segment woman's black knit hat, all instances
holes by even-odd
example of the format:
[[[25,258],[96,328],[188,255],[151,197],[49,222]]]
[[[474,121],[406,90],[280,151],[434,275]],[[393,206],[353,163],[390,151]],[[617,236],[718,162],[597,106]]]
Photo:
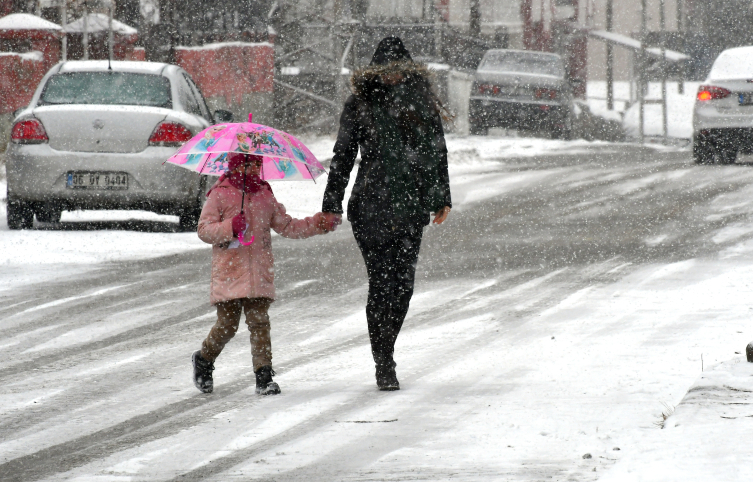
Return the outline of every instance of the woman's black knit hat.
[[[395,36],[389,36],[380,41],[379,45],[378,45],[371,61],[371,65],[385,65],[391,62],[409,60],[413,60],[410,54],[399,37]]]

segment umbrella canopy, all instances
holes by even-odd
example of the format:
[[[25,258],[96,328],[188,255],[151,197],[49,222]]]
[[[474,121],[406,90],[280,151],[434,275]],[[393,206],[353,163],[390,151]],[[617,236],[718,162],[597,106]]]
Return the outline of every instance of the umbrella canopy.
[[[248,123],[227,123],[214,125],[205,129],[191,139],[169,158],[167,162],[202,174],[213,175],[220,175],[228,169],[227,154],[233,152],[260,155],[263,159],[260,177],[265,180],[314,180],[325,172],[324,167],[301,141],[287,133],[264,125],[252,123],[250,114]]]

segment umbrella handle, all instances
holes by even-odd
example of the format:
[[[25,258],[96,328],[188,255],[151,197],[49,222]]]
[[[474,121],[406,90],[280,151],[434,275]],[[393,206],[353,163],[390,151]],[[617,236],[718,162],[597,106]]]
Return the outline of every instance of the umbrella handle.
[[[243,234],[239,234],[238,239],[239,243],[244,246],[249,246],[254,243],[255,236],[252,235],[250,241],[246,242],[242,239]]]
[[[244,212],[245,199],[246,179],[246,166],[244,163],[243,182],[243,187],[242,196],[241,209],[240,213],[243,214]]]
[[[249,113],[248,118],[248,122],[250,123],[252,122],[253,114],[251,113]]]

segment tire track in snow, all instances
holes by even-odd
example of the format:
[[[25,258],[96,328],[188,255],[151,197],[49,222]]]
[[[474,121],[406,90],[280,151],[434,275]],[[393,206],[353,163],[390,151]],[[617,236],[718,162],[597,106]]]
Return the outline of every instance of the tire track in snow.
[[[192,423],[199,423],[207,418],[232,408],[226,401],[235,395],[253,385],[253,376],[243,376],[233,382],[222,385],[222,390],[207,397],[200,394],[168,405],[82,437],[41,450],[29,455],[20,457],[0,465],[0,479],[10,481],[19,480],[37,480],[82,465],[110,454],[179,432]],[[363,333],[317,350],[313,353],[283,361],[279,364],[289,370],[308,364],[321,362],[331,355],[359,345],[369,345],[367,333]],[[439,317],[427,311],[420,319],[410,320],[414,328],[436,323],[447,318],[450,314]],[[457,351],[463,352],[478,341],[460,345]],[[521,280],[517,278],[509,289],[513,289]],[[169,321],[177,321],[185,319],[180,315]],[[509,319],[522,323],[520,316]],[[535,277],[536,273],[527,273],[527,278]],[[365,394],[364,400],[371,398],[372,394]],[[197,416],[194,412],[201,408],[201,415]],[[433,369],[440,369],[442,364],[436,364]],[[364,402],[359,399],[354,406]],[[487,338],[488,343],[494,338]]]
[[[527,310],[538,312],[559,302],[585,286],[592,284],[594,276],[609,273],[620,261],[611,260],[596,269],[593,265],[585,269],[580,283],[563,283],[555,278],[561,277],[562,271],[546,273],[528,273],[527,280],[521,280],[487,296],[505,297],[510,301],[503,310],[495,312],[496,320],[503,320],[496,331],[491,327],[475,336],[453,345],[450,349],[437,347],[423,355],[422,361],[412,360],[412,370],[402,371],[400,378],[405,386],[411,386],[421,379],[446,368],[448,363],[463,364],[462,359],[481,347],[506,342],[512,331],[529,322],[514,306],[527,303]],[[206,464],[199,468],[172,478],[170,482],[186,481],[227,480],[231,478],[246,478],[248,473],[234,473],[233,469],[267,453],[278,450],[290,450],[284,446],[317,434],[335,420],[357,416],[355,412],[362,411],[374,401],[374,394],[367,392],[350,402],[329,410],[301,425]],[[335,450],[337,455],[328,454],[311,463],[268,477],[255,477],[255,480],[282,481],[313,480],[336,480],[350,466],[368,466],[391,451],[419,442],[428,436],[426,431],[421,434],[407,427],[380,442],[378,450],[363,451],[363,444],[347,443]],[[466,300],[466,304],[455,306],[454,310],[438,315],[429,311],[408,320],[412,329],[452,325],[460,312],[465,318],[477,313],[489,312],[489,306],[467,311],[476,302],[474,297]],[[510,474],[536,474],[547,477],[560,474],[565,470],[560,466],[544,460],[531,462],[528,466],[512,472],[487,472],[491,481]],[[412,405],[399,408],[397,412],[390,412],[389,418],[414,418],[425,408],[417,401]],[[438,388],[422,397],[422,401],[453,397],[463,385]],[[418,476],[395,480],[438,480],[459,474],[454,468],[444,471],[437,469],[432,472],[437,478]],[[536,288],[556,291],[557,295],[543,299]],[[449,427],[436,426],[437,432],[448,431]],[[480,290],[486,292],[495,285],[489,284]],[[342,461],[342,465],[332,465],[332,460]],[[383,430],[393,431],[395,427],[391,425]],[[460,296],[476,293],[472,290]],[[462,414],[458,414],[458,420],[462,420]],[[430,436],[438,436],[435,431]]]
[[[704,230],[714,231],[719,226],[702,223],[687,226],[680,245],[648,249],[640,244],[642,232],[633,225],[621,231],[630,234],[624,238],[592,238],[586,222],[582,227],[574,222],[571,231],[556,231],[559,220],[573,202],[580,202],[588,190],[560,192],[554,189],[552,194],[543,195],[541,191],[517,193],[503,199],[494,200],[475,212],[468,210],[464,216],[453,217],[452,237],[443,234],[430,239],[421,253],[428,253],[419,264],[423,276],[440,279],[451,278],[461,272],[483,275],[520,267],[540,270],[545,273],[558,263],[574,268],[568,276],[577,276],[579,265],[589,265],[594,259],[593,254],[606,257],[622,256],[621,263],[666,259],[665,257],[685,257],[710,250],[696,244],[705,237]],[[212,404],[201,404],[191,407],[189,402],[177,402],[162,411],[156,410],[135,418],[138,422],[136,429],[120,424],[99,431],[101,437],[95,437],[91,434],[50,448],[51,452],[37,451],[26,459],[28,463],[44,464],[39,473],[53,475],[69,466],[79,466],[123,449],[140,445],[145,439],[141,436],[151,437],[155,440],[162,438],[161,429],[167,428],[166,433],[176,433],[195,422],[191,422],[192,411],[208,412]],[[664,219],[682,218],[689,210],[676,202],[678,194],[695,188],[695,194],[681,197],[682,202],[701,204],[709,202],[720,193],[733,191],[743,184],[732,179],[734,169],[696,168],[674,162],[676,169],[692,169],[698,173],[697,178],[708,173],[723,173],[703,187],[703,179],[694,184],[672,186],[660,193],[675,204],[664,206],[659,198],[655,199],[654,206],[647,206],[644,213],[631,204],[619,205],[620,200],[612,196],[609,202],[615,205],[615,211],[636,211],[636,215],[651,216],[656,208],[662,217],[654,225],[661,227]],[[537,305],[529,306],[515,316],[510,310],[504,311],[511,320],[522,319],[548,303],[547,297],[555,296],[556,292],[547,294]],[[342,345],[330,344],[325,351],[367,343],[366,336],[347,339]],[[238,392],[248,388],[252,377],[245,377],[223,387],[238,386]],[[552,242],[539,244],[537,229],[549,230]],[[454,256],[445,260],[432,260],[435,252],[450,252]],[[490,229],[476,229],[486,223],[495,223],[500,212],[502,221]],[[284,244],[281,260],[295,252]],[[158,331],[146,337],[131,339],[148,341],[164,332]],[[588,250],[588,246],[593,244],[607,246],[600,251]],[[320,358],[313,354],[312,361],[325,359],[327,354],[320,351]],[[148,286],[170,282],[166,276]],[[80,292],[81,285],[67,290],[74,294]],[[0,466],[0,476],[13,473],[8,471]],[[501,243],[507,245],[502,251],[493,248]],[[462,252],[466,250],[478,259],[473,259]],[[45,454],[55,455],[50,461],[45,459]],[[508,256],[499,263],[494,258]],[[607,189],[612,184],[608,183],[598,189]],[[718,225],[724,225],[729,222],[724,218]],[[519,239],[507,234],[517,232]],[[112,277],[112,283],[124,281]],[[289,359],[293,361],[306,359],[301,357]],[[628,218],[627,224],[637,222]],[[547,268],[538,264],[543,261]],[[654,172],[647,168],[646,174]]]
[[[213,416],[233,408],[236,402],[232,397],[254,385],[252,376],[243,376],[233,382],[222,385],[221,390],[208,397],[198,394],[190,398],[176,402],[82,437],[13,460],[0,466],[0,478],[4,479],[18,472],[20,478],[7,480],[32,480],[48,477],[121,451],[175,434],[192,424],[200,423]],[[505,332],[475,338],[458,346],[441,359],[403,377],[407,383],[441,369],[452,354],[462,354],[481,345],[495,342],[510,329],[526,322],[525,313],[515,309],[516,305],[532,296],[537,301],[524,311],[534,311],[558,302],[582,286],[575,287],[569,282],[560,297],[547,299],[537,290],[542,284],[535,280],[543,278],[544,282],[559,284],[556,273],[527,272],[514,277],[503,284],[484,288],[484,292],[496,287],[509,302],[498,316],[506,321]],[[374,396],[368,391],[364,396],[345,406],[338,412],[326,412],[314,422],[310,422],[249,448],[243,457],[250,457],[252,453],[262,452],[275,444],[294,439],[309,433],[303,428],[311,426],[313,430],[332,421],[324,416],[340,415],[357,408]],[[312,353],[279,362],[286,371],[309,364],[321,363],[331,355],[360,345],[369,345],[368,336],[364,333],[322,348]],[[439,316],[429,310],[411,318],[410,322],[413,329],[451,322],[454,312],[446,312]],[[185,474],[183,480],[203,480],[209,471],[222,473],[221,465],[214,462],[211,466],[198,469],[196,474]],[[582,284],[592,284],[596,271],[607,273],[617,264],[616,260],[596,270],[591,266]],[[465,310],[466,305],[472,305],[485,293],[474,292],[454,308],[455,314]],[[231,467],[236,464],[236,454],[232,454],[224,466]],[[474,312],[488,310],[488,305],[468,312],[463,316],[472,316]],[[45,460],[46,470],[39,465]],[[25,472],[22,467],[35,467]]]
[[[161,331],[188,320],[203,316],[214,311],[203,305],[191,308],[178,314],[153,323],[128,330],[121,333],[92,342],[76,346],[49,354],[40,356],[28,361],[4,366],[0,372],[0,382],[12,380],[17,374],[26,371],[33,370],[75,357],[89,354],[96,351],[110,348],[115,345],[138,338],[143,338]]]

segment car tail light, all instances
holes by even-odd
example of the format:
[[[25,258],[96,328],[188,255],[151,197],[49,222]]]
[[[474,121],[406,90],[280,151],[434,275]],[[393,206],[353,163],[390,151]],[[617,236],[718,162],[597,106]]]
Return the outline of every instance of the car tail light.
[[[28,119],[17,122],[13,127],[11,134],[11,141],[20,144],[39,144],[49,142],[49,139],[45,130],[41,122],[37,119]]]
[[[697,101],[704,101],[720,99],[728,97],[732,93],[727,89],[720,87],[705,85],[699,87],[697,95]]]
[[[181,145],[191,139],[192,135],[189,129],[181,124],[172,122],[163,122],[156,127],[149,140],[149,145],[156,146],[176,147]]]
[[[538,99],[548,99],[552,100],[556,99],[558,94],[557,90],[544,88],[540,88],[535,90],[535,97]]]
[[[478,84],[478,93],[481,94],[499,94],[500,92],[500,87],[496,85],[490,84]]]

